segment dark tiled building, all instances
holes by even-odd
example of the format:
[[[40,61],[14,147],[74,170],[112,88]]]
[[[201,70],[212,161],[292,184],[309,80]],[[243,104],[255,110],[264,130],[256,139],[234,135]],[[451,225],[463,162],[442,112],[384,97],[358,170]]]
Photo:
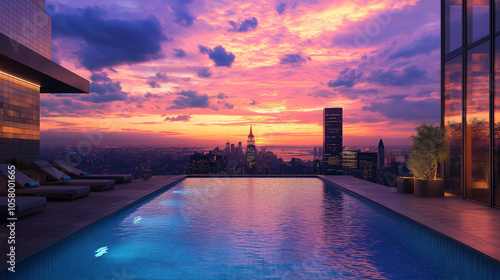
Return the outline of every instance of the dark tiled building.
[[[190,155],[190,159],[189,174],[218,174],[222,169],[223,164],[223,160],[222,156],[213,154],[210,151],[208,154],[198,153],[193,154],[195,155]]]
[[[342,153],[342,164],[345,170],[346,169],[354,169],[358,168],[357,157],[360,150],[356,150],[352,151],[353,150],[344,150]]]
[[[357,155],[357,162],[360,173],[361,179],[372,182],[377,182],[377,153],[371,152],[359,152]]]
[[[86,80],[51,61],[51,17],[45,13],[45,0],[1,0],[0,5],[0,124],[0,164],[12,158],[24,160],[35,160],[39,159],[40,127],[40,93],[88,93],[90,83]]]
[[[325,108],[323,112],[324,127],[323,136],[323,174],[328,175],[342,175],[342,141],[343,137],[342,108]]]
[[[442,78],[442,125],[447,128],[450,139],[450,159],[444,166],[444,175],[446,182],[446,191],[461,197],[493,206],[500,206],[500,137],[499,133],[500,123],[500,0],[442,0],[442,32],[441,36]]]

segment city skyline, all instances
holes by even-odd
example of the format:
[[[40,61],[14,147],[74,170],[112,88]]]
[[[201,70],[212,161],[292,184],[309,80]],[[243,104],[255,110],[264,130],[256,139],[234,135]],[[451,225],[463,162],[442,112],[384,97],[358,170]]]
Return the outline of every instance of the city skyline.
[[[385,1],[336,4],[328,1],[293,2],[253,1],[255,5],[227,2],[227,9],[212,2],[190,1],[150,1],[146,4],[133,1],[75,1],[47,1],[47,12],[52,16],[53,34],[53,60],[91,81],[91,93],[84,96],[69,95],[41,96],[41,145],[50,145],[62,137],[77,142],[85,137],[82,132],[101,131],[106,145],[195,145],[201,138],[209,145],[220,144],[230,130],[230,137],[243,138],[248,134],[245,128],[252,122],[255,129],[260,131],[259,142],[265,145],[277,145],[291,138],[296,145],[321,145],[322,109],[326,107],[344,107],[345,146],[373,145],[382,135],[387,145],[408,145],[415,126],[425,121],[439,122],[439,58],[439,4],[434,1]],[[141,46],[119,49],[124,41],[120,34],[127,34],[127,40],[142,41]],[[98,52],[110,54],[100,58]]]

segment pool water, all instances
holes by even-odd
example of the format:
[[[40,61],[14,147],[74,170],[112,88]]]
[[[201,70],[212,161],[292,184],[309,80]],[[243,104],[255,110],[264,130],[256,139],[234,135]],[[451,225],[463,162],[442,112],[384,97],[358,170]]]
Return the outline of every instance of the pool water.
[[[417,257],[392,236],[399,223],[379,210],[377,206],[360,200],[316,178],[188,178],[163,193],[110,218],[102,221],[21,264],[17,268],[18,272],[8,275],[14,279],[266,279],[444,279],[439,270],[424,260]]]

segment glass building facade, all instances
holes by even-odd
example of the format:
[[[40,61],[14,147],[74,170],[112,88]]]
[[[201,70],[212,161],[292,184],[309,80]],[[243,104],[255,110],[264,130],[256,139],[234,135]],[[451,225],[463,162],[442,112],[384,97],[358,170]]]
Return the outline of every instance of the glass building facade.
[[[343,136],[342,113],[342,108],[325,108],[323,112],[324,125],[323,126],[324,130],[323,135],[323,174],[328,175],[342,175],[342,142]]]
[[[45,0],[2,0],[0,3],[0,33],[4,34],[13,40],[13,47],[17,44],[21,44],[47,58],[51,60],[51,17],[45,11]]]
[[[446,181],[446,192],[492,206],[500,206],[500,137],[499,133],[500,121],[500,0],[442,0],[441,52],[442,62],[442,125],[446,128],[450,141],[450,159],[444,164],[444,177]]]
[[[12,159],[33,161],[39,159],[40,147],[40,93],[88,93],[89,83],[84,79],[51,61],[51,18],[45,11],[45,0],[1,0],[0,5],[0,141],[0,164]]]
[[[39,156],[40,124],[40,113],[39,102],[40,98],[39,87],[13,78],[0,73],[0,120],[1,124],[0,131],[0,161],[2,162],[14,158],[26,160],[37,160]]]

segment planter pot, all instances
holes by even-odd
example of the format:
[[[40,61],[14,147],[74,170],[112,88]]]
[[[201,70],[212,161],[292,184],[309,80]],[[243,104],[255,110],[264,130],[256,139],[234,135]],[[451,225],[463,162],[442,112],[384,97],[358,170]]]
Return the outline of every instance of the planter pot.
[[[437,180],[425,180],[415,179],[414,186],[414,192],[415,196],[424,197],[444,197],[444,187],[445,185],[444,180],[439,179]]]
[[[401,193],[414,193],[414,183],[415,179],[412,177],[398,177],[397,182],[397,191]]]
[[[149,180],[152,176],[152,170],[141,170],[140,173],[140,177],[145,180]]]

